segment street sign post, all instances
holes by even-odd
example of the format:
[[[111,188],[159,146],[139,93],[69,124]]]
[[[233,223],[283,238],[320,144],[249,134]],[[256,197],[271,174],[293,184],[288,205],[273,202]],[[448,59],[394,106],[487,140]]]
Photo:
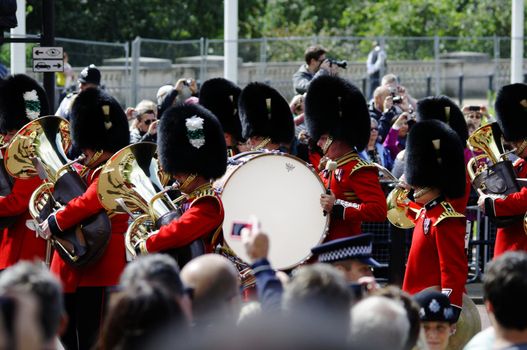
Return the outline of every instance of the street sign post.
[[[33,72],[63,72],[64,70],[63,47],[33,47],[32,51],[33,65]]]

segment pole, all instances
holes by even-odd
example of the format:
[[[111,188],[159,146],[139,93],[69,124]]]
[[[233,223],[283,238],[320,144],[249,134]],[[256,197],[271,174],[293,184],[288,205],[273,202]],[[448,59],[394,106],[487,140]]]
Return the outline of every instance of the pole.
[[[26,74],[26,43],[11,43],[10,46],[11,55],[10,60],[10,70],[11,74]],[[26,0],[17,0],[17,9],[16,14],[18,26],[16,28],[12,28],[10,32],[12,37],[24,37],[26,34],[26,17],[25,13],[26,5]]]
[[[224,77],[229,80],[237,84],[238,76],[237,66],[238,60],[238,0],[224,0],[224,73]]]
[[[510,83],[519,83],[523,81],[523,54],[524,16],[524,0],[512,0],[512,14],[511,37],[511,72]]]
[[[43,2],[43,12],[42,19],[43,27],[42,25],[43,30],[41,42],[41,46],[55,46],[55,31],[54,18],[55,14],[54,7],[54,0],[47,0]],[[53,113],[55,110],[55,72],[43,72],[44,80],[44,88],[46,91],[48,98],[50,109]]]

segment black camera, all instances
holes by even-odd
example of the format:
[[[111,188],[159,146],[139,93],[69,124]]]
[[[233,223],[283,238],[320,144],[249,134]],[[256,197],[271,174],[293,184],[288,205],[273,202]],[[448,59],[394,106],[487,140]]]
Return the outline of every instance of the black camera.
[[[330,64],[330,66],[335,65],[336,65],[341,68],[346,69],[347,67],[348,62],[345,60],[339,60],[331,58],[328,58],[328,60]]]
[[[188,86],[190,86],[192,82],[192,80],[190,79],[186,79],[183,83],[183,85]]]
[[[403,99],[401,96],[394,96],[392,99],[393,103],[396,104],[401,104]]]

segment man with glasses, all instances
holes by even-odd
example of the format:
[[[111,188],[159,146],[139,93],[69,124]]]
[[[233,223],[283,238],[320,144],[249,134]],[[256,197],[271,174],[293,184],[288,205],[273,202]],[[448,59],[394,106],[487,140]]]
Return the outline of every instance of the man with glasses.
[[[135,117],[136,119],[135,127],[131,130],[130,135],[130,143],[136,143],[144,141],[149,141],[156,142],[157,126],[157,120],[155,112],[153,109],[140,109],[135,112],[137,113]]]
[[[293,82],[296,93],[301,94],[306,93],[310,83],[315,77],[322,75],[337,75],[338,66],[332,65],[326,57],[326,51],[321,45],[315,45],[307,48],[304,55],[306,64],[303,64],[293,76]]]

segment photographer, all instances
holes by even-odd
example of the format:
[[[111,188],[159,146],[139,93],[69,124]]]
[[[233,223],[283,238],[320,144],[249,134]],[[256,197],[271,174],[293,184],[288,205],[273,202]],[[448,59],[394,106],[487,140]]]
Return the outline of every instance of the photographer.
[[[314,46],[310,46],[305,52],[304,56],[306,64],[303,64],[293,76],[293,82],[296,93],[301,94],[306,93],[310,83],[314,78],[323,75],[337,75],[339,67],[345,68],[347,63],[344,61],[337,61],[326,58],[326,51],[322,46],[316,45]]]
[[[397,154],[401,151],[405,149],[406,144],[406,140],[408,133],[410,124],[415,123],[415,116],[406,112],[404,112],[398,116],[390,129],[386,138],[383,145],[387,149],[388,149],[394,161],[397,156]]]
[[[160,119],[165,110],[172,106],[184,104],[188,98],[198,95],[199,88],[195,79],[187,78],[183,78],[178,80],[172,90],[163,94],[164,97],[158,98],[158,115]]]
[[[384,141],[390,129],[392,122],[397,115],[400,114],[395,106],[393,95],[388,87],[381,86],[374,90],[374,95],[372,103],[369,108],[370,117],[374,119],[378,122],[378,136],[381,143]]]
[[[417,104],[417,100],[409,94],[404,86],[400,85],[398,77],[394,74],[388,74],[382,77],[381,85],[389,88],[391,93],[393,97],[399,96],[402,98],[399,109],[399,113],[405,112],[411,112],[412,110],[416,110]]]

